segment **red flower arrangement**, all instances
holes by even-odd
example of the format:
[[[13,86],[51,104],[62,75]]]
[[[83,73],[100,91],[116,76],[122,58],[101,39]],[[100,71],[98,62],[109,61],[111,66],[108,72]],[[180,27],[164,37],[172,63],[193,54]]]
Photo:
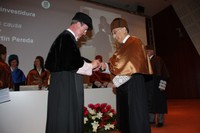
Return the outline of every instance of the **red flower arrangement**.
[[[88,104],[88,108],[86,107],[84,107],[84,132],[89,133],[93,133],[97,132],[106,133],[109,131],[112,131],[117,129],[116,126],[116,111],[110,107],[112,106],[107,104],[108,103],[104,103],[100,104],[98,103],[96,104]]]

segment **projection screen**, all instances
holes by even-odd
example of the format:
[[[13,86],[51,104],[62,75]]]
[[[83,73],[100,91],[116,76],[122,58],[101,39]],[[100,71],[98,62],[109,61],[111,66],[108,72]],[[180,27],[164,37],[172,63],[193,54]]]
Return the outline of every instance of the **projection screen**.
[[[104,61],[108,61],[109,58],[115,50],[112,37],[110,33],[110,24],[113,19],[117,17],[121,17],[126,19],[128,23],[130,31],[130,34],[136,36],[141,39],[145,45],[147,41],[146,36],[145,17],[139,16],[123,11],[93,4],[85,2],[70,0],[35,0],[37,1],[29,0],[0,0],[0,43],[5,45],[7,48],[7,52],[8,56],[11,54],[17,54],[19,58],[19,68],[24,71],[25,75],[33,68],[33,64],[36,56],[40,55],[46,59],[47,54],[51,45],[59,33],[66,29],[70,24],[72,18],[77,11],[80,11],[89,14],[93,20],[93,24],[94,28],[92,32],[88,32],[86,37],[80,40],[80,48],[82,56],[91,60],[94,60],[95,55],[100,54],[103,56]]]

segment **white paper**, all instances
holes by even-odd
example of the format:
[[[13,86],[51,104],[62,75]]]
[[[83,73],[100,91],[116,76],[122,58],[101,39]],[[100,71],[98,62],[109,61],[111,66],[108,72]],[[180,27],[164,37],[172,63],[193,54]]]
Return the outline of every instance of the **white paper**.
[[[9,88],[3,88],[5,89],[1,89],[0,92],[0,104],[6,102],[10,101],[10,99]]]

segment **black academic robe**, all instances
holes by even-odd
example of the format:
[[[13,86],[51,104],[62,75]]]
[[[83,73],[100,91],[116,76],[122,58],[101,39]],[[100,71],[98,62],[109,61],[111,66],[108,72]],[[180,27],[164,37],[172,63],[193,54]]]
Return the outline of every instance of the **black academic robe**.
[[[165,64],[163,60],[158,56],[154,55],[150,60],[154,74],[151,76],[151,80],[148,81],[146,85],[147,85],[148,95],[149,112],[152,113],[166,113],[168,112],[167,105],[167,98],[166,91],[163,91],[159,89],[159,86],[160,80],[168,81],[169,77],[169,74]]]
[[[69,31],[65,30],[58,36],[52,45],[48,54],[45,64],[45,68],[49,70],[51,72],[70,71],[76,70],[81,67],[82,67],[84,62],[82,57],[81,56],[79,48],[77,47],[77,43],[74,36],[69,32]]]
[[[58,36],[52,45],[48,54],[45,64],[45,68],[51,72],[51,76],[48,97],[47,119],[46,126],[46,133],[83,133],[83,117],[84,97],[84,93],[82,75],[77,74],[76,72],[78,68],[82,67],[84,62],[81,56],[79,48],[77,47],[77,43],[73,35],[69,31],[65,30]]]
[[[151,131],[150,126],[148,120],[148,111],[147,94],[145,86],[145,80],[144,75],[140,74],[133,74],[131,77],[131,79],[122,85],[118,88],[116,90],[117,96],[116,94],[117,100],[117,123],[121,132],[122,133],[150,133]]]

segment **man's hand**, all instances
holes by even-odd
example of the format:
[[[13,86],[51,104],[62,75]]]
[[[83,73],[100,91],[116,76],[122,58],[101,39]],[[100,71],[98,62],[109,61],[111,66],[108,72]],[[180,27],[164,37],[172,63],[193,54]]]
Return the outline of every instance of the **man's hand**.
[[[94,60],[92,61],[93,71],[98,71],[101,66],[100,64],[102,64],[98,61],[100,60]]]

